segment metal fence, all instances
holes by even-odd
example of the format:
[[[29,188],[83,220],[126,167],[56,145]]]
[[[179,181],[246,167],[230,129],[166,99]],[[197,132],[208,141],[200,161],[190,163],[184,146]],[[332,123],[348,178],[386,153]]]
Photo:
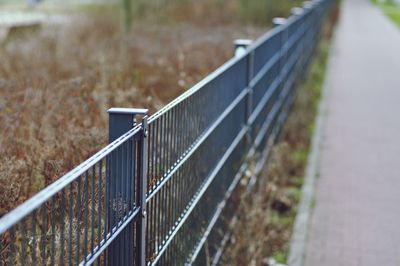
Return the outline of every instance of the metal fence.
[[[295,9],[292,16],[285,20],[276,21],[275,27],[248,47],[243,54],[233,58],[192,88],[149,118],[144,110],[110,108],[110,144],[76,168],[0,219],[0,263],[7,265],[75,265],[79,264],[146,265],[217,264],[229,237],[229,230],[239,199],[237,191],[241,189],[239,185],[252,160],[264,161],[279,132],[293,101],[296,81],[304,75],[317,42],[322,21],[331,4],[329,0],[306,2],[302,9]],[[133,120],[136,115],[142,115],[142,122],[134,125]]]

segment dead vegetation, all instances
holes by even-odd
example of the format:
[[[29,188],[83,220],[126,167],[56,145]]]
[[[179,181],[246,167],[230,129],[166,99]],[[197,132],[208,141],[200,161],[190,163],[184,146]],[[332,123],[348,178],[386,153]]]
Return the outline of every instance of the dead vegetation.
[[[139,5],[134,7],[136,13],[132,30],[126,34],[121,30],[120,15],[117,6],[100,7],[91,5],[74,8],[72,12],[63,13],[62,19],[43,25],[39,33],[21,35],[0,44],[0,192],[0,217],[106,145],[107,141],[107,109],[111,107],[147,107],[153,112],[189,88],[232,56],[232,41],[237,38],[257,39],[267,28],[266,22],[272,19],[259,20],[260,11],[273,5],[278,15],[287,15],[291,6],[300,2],[267,0],[270,5],[257,7],[253,2],[250,9],[244,8],[241,0],[184,0],[178,1],[162,1],[163,5],[152,5],[161,1],[138,1]]]
[[[236,17],[224,18],[219,24],[217,14],[210,13],[210,23],[200,23],[199,17],[205,15],[206,7],[199,6],[192,11],[183,5],[180,9],[171,11],[183,17],[175,16],[173,21],[160,23],[144,20],[136,21],[131,32],[126,35],[121,33],[118,16],[114,16],[112,12],[95,12],[72,14],[68,22],[60,25],[44,25],[38,35],[12,39],[0,47],[0,189],[0,216],[19,204],[106,145],[107,141],[107,109],[114,106],[123,107],[147,107],[153,112],[183,92],[232,56],[232,40],[241,37],[257,38],[265,29],[240,25]],[[185,21],[191,13],[195,13],[192,20]]]

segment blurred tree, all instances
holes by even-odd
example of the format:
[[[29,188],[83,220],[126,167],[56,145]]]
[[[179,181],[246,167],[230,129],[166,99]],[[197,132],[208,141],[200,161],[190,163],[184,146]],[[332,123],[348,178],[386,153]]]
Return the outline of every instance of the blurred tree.
[[[124,28],[125,32],[129,32],[131,30],[133,17],[132,10],[132,1],[134,0],[122,0],[123,2],[123,7],[122,5],[123,12]]]

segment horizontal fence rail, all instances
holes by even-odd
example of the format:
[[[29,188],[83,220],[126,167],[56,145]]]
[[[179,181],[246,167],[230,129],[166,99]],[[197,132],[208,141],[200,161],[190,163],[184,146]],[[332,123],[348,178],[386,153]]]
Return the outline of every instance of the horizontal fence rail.
[[[240,181],[249,167],[249,160],[264,161],[278,135],[294,100],[296,83],[305,75],[319,38],[321,26],[330,6],[330,0],[304,2],[303,8],[295,8],[291,17],[277,21],[274,28],[248,46],[246,50],[233,58],[192,88],[150,117],[146,117],[146,110],[110,108],[110,144],[73,170],[0,219],[0,265],[172,265],[195,264],[199,265],[218,264],[228,239],[234,215],[239,203]],[[142,117],[140,123],[134,125],[134,118],[137,114]]]

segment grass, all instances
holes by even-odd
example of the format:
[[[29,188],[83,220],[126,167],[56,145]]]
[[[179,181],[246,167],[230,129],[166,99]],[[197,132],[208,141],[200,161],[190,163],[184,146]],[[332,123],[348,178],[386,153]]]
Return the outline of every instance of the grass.
[[[310,68],[308,76],[299,90],[293,109],[283,129],[281,139],[276,145],[269,161],[263,172],[255,193],[243,197],[238,212],[238,221],[233,229],[231,238],[224,255],[223,265],[265,265],[270,257],[281,263],[286,263],[292,229],[296,213],[297,206],[301,198],[301,190],[314,124],[323,86],[328,55],[333,28],[338,14],[336,9],[323,31],[323,36],[320,42]]]
[[[272,256],[275,260],[277,263],[286,264],[287,260],[286,262],[287,258],[286,260],[286,255],[280,251],[275,251],[277,252],[274,252]]]
[[[400,5],[395,3],[394,1],[386,1],[382,3],[381,4],[379,0],[371,0],[371,2],[381,8],[386,16],[390,18],[396,25],[400,27]]]
[[[398,11],[386,11],[385,14],[390,18],[400,27],[400,9],[399,7]]]

